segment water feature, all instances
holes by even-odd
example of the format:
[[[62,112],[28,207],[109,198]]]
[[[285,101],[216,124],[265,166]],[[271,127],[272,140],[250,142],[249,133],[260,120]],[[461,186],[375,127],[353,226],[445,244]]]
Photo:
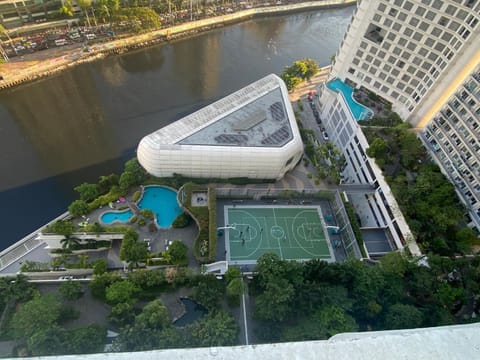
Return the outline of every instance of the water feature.
[[[188,298],[180,298],[180,300],[183,304],[185,308],[185,314],[174,322],[174,325],[178,327],[182,327],[190,324],[202,318],[207,314],[207,310],[203,306]]]
[[[142,137],[270,73],[281,73],[285,66],[300,58],[309,57],[315,59],[322,66],[329,64],[331,56],[336,52],[355,7],[349,7],[251,20],[186,39],[114,57],[77,67],[53,77],[0,95],[0,224],[2,231],[1,250],[65,211],[70,202],[79,197],[72,188],[83,182],[96,182],[99,176],[121,171],[126,160],[135,155],[134,150]]]
[[[128,222],[133,215],[133,212],[130,210],[127,210],[123,211],[108,211],[104,213],[100,216],[100,221],[105,224],[111,224],[116,222],[120,223],[124,223]]]
[[[157,225],[163,228],[167,228],[171,226],[176,217],[182,213],[182,211],[177,201],[177,193],[170,189],[160,186],[146,186],[143,195],[138,204],[139,209],[149,209],[154,213]]]
[[[353,97],[353,88],[341,80],[336,78],[327,83],[327,87],[332,90],[338,92],[342,93],[353,115],[356,120],[364,120],[373,114],[373,111],[367,107],[357,102]]]

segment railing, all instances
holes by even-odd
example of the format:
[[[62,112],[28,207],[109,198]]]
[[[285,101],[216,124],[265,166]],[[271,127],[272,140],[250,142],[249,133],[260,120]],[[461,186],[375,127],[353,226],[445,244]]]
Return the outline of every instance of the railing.
[[[37,238],[38,235],[43,228],[59,220],[67,219],[70,215],[67,211],[59,216],[23,238],[17,242],[6,249],[0,252],[0,271],[7,267],[25,255],[39,246],[44,242]]]

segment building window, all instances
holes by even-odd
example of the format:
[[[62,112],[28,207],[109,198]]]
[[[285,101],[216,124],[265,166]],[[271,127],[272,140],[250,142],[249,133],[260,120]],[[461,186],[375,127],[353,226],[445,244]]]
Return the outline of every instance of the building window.
[[[406,1],[403,8],[408,11],[410,11],[412,9],[413,5],[414,4],[409,1]]]
[[[381,44],[383,42],[386,32],[385,30],[380,27],[373,24],[370,24],[364,36],[367,39],[377,44]]]
[[[391,32],[387,35],[387,39],[391,41],[394,41],[396,37],[397,36],[393,33]]]
[[[423,35],[418,32],[415,32],[414,36],[413,34],[413,39],[418,42],[420,42],[423,37]]]
[[[407,28],[404,30],[404,34],[408,37],[411,37],[413,33],[413,30],[409,28]]]
[[[420,6],[416,9],[415,14],[419,16],[423,16],[426,11],[426,9]]]
[[[384,12],[386,8],[386,5],[382,3],[380,3],[378,7],[378,9],[380,12]]]
[[[416,27],[418,25],[419,21],[417,18],[411,18],[409,22],[409,24],[413,26],[414,27]]]
[[[425,14],[427,15],[425,16],[428,20],[433,21],[434,21],[436,15],[433,11],[429,11]]]
[[[433,5],[432,3],[432,7],[438,10],[443,6],[443,2],[439,0],[434,0]]]
[[[451,21],[451,22],[448,28],[453,31],[455,32],[459,27],[460,25],[459,23],[455,21]]]
[[[429,28],[429,24],[423,21],[422,21],[419,26],[420,30],[425,31],[423,32],[427,32],[428,28]]]
[[[414,51],[416,49],[416,45],[412,42],[409,42],[408,46],[407,44],[407,47],[410,51]]]
[[[452,5],[448,5],[445,11],[447,14],[453,16],[455,14],[456,8],[456,7]]]
[[[442,32],[442,30],[436,27],[434,27],[431,32],[432,35],[436,37],[440,37],[440,35]]]
[[[451,38],[452,40],[453,35],[447,32],[444,32],[441,38],[443,40],[447,42],[450,42]]]
[[[355,75],[355,69],[351,68],[350,69],[349,67],[348,72],[353,75],[354,73]]]
[[[435,42],[432,38],[427,38],[426,42],[425,40],[425,45],[431,48],[432,48]]]
[[[402,12],[400,12],[397,17],[397,19],[403,22],[405,22],[406,18],[407,18],[407,14],[406,14]]]
[[[443,16],[439,18],[438,24],[442,26],[447,27],[449,20],[449,19]]]
[[[410,58],[411,54],[409,52],[405,51],[404,51],[401,56],[403,59],[408,60]]]
[[[360,61],[358,58],[354,58],[352,62],[353,62],[354,65],[359,65]]]

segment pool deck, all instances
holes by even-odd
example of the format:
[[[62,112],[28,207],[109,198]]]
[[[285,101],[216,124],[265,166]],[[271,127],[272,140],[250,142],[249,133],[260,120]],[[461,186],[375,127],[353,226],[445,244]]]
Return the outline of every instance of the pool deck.
[[[36,239],[40,232],[47,224],[46,224],[23,239],[0,253],[0,276],[16,275],[24,261],[50,262],[52,259],[50,255],[45,243]],[[139,241],[146,239],[150,239],[152,249],[152,253],[158,253],[164,251],[168,241],[180,240],[189,248],[188,255],[190,268],[199,269],[199,264],[192,252],[193,244],[198,232],[194,221],[190,225],[184,228],[172,228],[160,229],[155,232],[149,232],[148,226],[140,226],[137,224],[132,224],[132,228],[139,233]],[[113,240],[111,250],[100,252],[93,252],[89,253],[89,259],[92,261],[98,258],[106,258],[108,263],[109,268],[123,269],[124,264],[119,257],[121,240]],[[114,211],[127,203],[113,203],[113,209],[107,205],[97,209],[88,214],[91,223],[100,222],[99,218],[105,211]],[[133,193],[139,188],[133,188],[126,197],[127,202],[133,203],[132,198]],[[53,220],[50,223],[69,217],[67,212]],[[74,218],[72,222],[76,225],[85,220],[81,218]],[[78,226],[77,231],[82,233],[82,228]]]

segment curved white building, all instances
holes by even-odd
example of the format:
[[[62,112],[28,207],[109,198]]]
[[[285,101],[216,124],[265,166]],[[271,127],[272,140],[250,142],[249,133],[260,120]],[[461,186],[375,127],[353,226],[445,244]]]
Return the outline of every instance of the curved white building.
[[[285,84],[278,76],[271,74],[226,97],[159,130],[143,138],[138,146],[137,155],[140,164],[151,174],[158,177],[167,177],[178,174],[188,177],[200,177],[223,178],[243,177],[265,179],[281,179],[287,171],[293,169],[303,154],[303,145]]]

